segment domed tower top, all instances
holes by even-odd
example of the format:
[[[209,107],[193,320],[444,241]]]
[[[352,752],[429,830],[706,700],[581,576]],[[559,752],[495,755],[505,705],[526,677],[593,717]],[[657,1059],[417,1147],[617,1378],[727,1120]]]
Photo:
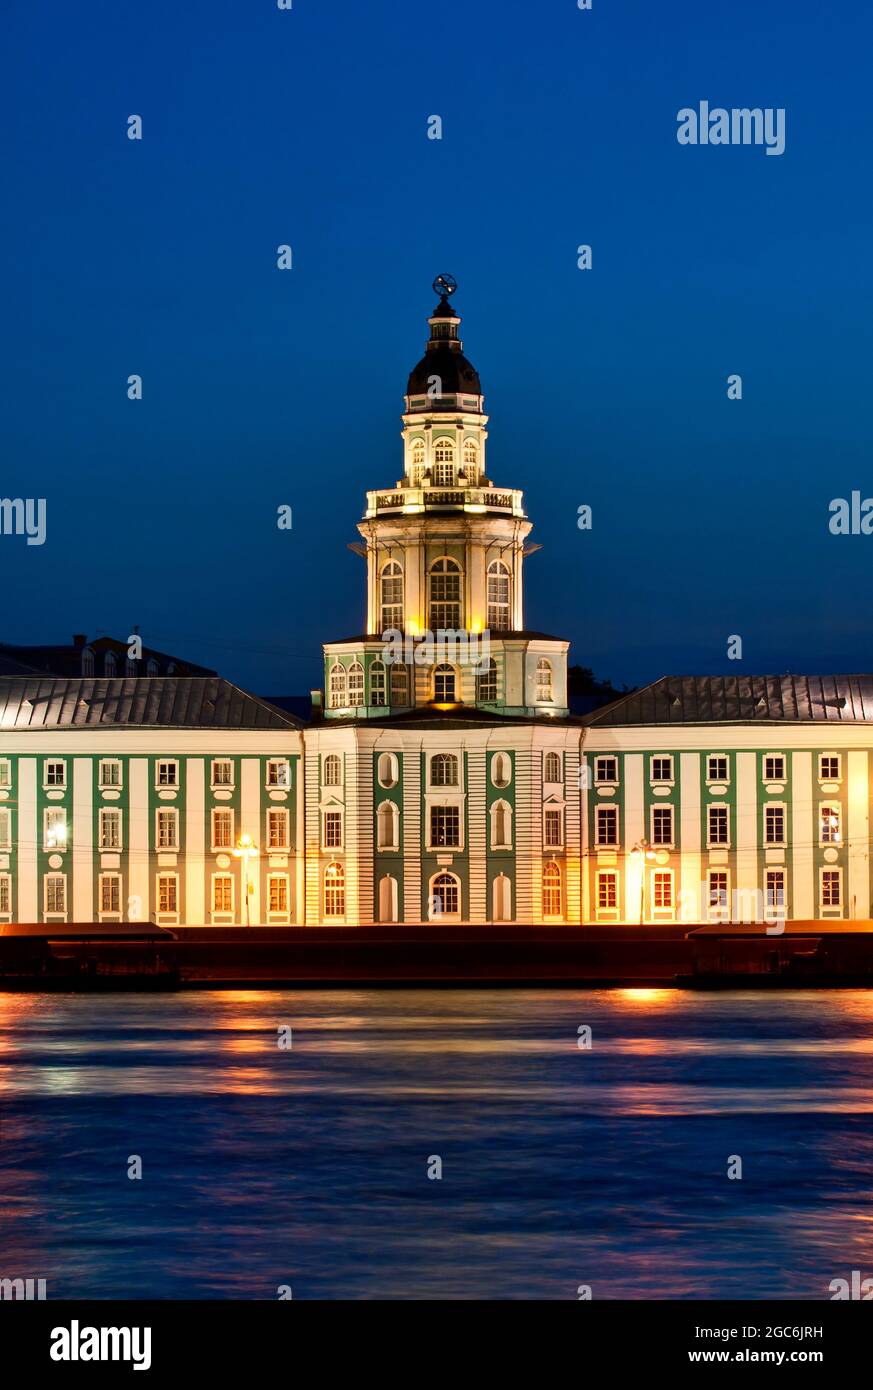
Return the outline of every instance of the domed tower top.
[[[460,317],[448,301],[458,286],[451,275],[438,275],[432,287],[441,297],[428,320],[431,334],[426,345],[425,354],[409,375],[406,394],[406,409],[408,413],[424,411],[462,411],[469,413],[483,413],[483,397],[478,373],[462,352],[463,344],[459,337]]]

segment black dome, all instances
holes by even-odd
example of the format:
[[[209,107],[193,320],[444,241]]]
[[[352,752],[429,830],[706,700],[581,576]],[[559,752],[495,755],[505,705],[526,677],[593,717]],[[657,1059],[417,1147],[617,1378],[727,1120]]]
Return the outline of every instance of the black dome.
[[[440,377],[442,393],[449,394],[482,395],[479,374],[462,352],[444,343],[427,351],[409,375],[406,395],[411,396],[427,395],[431,377]]]

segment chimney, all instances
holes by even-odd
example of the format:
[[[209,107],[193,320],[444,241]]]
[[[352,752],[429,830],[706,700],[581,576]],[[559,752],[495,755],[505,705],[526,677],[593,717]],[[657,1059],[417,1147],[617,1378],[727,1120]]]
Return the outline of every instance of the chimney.
[[[313,689],[310,691],[311,699],[313,720],[320,720],[323,716],[323,693],[321,689]]]
[[[86,634],[78,633],[73,635],[73,646],[75,650],[80,650],[85,646],[87,639]]]

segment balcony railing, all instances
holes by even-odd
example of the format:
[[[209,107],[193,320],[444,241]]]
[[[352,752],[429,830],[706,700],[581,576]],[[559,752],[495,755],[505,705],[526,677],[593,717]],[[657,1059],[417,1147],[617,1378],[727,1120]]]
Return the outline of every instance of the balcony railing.
[[[367,493],[367,518],[383,514],[413,514],[439,509],[481,511],[520,517],[525,517],[522,491],[483,487],[431,487],[405,487]]]

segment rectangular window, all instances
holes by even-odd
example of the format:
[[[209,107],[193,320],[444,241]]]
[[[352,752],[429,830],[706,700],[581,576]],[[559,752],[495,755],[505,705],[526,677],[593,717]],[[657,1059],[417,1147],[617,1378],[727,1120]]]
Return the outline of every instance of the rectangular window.
[[[234,786],[234,769],[232,760],[212,760],[211,784],[213,788],[228,788]]]
[[[0,807],[0,850],[11,850],[11,810],[7,807]]]
[[[267,764],[267,785],[273,787],[286,788],[290,786],[290,765],[286,759],[270,759]]]
[[[618,808],[614,806],[597,806],[596,811],[596,833],[595,837],[597,846],[617,846],[619,841],[618,832]]]
[[[178,849],[178,814],[176,810],[168,809],[157,811],[157,849],[174,850]]]
[[[618,784],[618,758],[614,756],[597,756],[594,763],[596,784]]]
[[[460,809],[456,806],[432,806],[430,814],[430,845],[437,848],[441,847],[460,848]]]
[[[323,848],[342,848],[343,838],[343,816],[341,811],[324,811],[323,816]]]
[[[819,780],[824,781],[839,781],[841,777],[840,756],[832,754],[821,754],[819,760]]]
[[[51,761],[45,763],[45,787],[54,788],[62,788],[66,786],[66,764],[62,761]]]
[[[101,874],[99,880],[99,898],[101,914],[120,914],[120,892],[121,880],[119,874]]]
[[[66,914],[66,876],[62,874],[47,874],[44,880],[44,901],[46,914]]]
[[[120,809],[101,809],[99,816],[99,849],[104,850],[120,850],[122,846],[121,813]]]
[[[0,874],[0,915],[5,916],[11,915],[12,905],[11,876],[8,874]]]
[[[673,783],[673,755],[659,755],[651,757],[651,781],[661,783]]]
[[[772,915],[784,913],[785,907],[785,877],[784,870],[767,870],[765,877],[765,895],[766,907],[768,915]]]
[[[101,789],[120,788],[122,784],[120,761],[115,759],[103,759],[99,761],[98,781]]]
[[[617,909],[617,873],[609,871],[602,871],[597,874],[597,909]]]
[[[709,805],[708,810],[708,845],[713,846],[725,846],[729,844],[729,808],[725,805]]]
[[[270,875],[268,879],[268,891],[269,913],[274,914],[288,914],[288,881],[286,875]]]
[[[652,843],[661,846],[668,846],[673,844],[673,806],[654,806],[652,810]]]
[[[821,907],[841,907],[841,871],[837,869],[826,869],[821,872]]]
[[[177,889],[178,881],[176,875],[157,875],[157,912],[163,915],[177,913],[178,893]]]
[[[560,848],[563,844],[563,813],[560,809],[552,808],[547,808],[544,813],[544,844],[546,848]]]
[[[178,787],[178,762],[175,760],[162,760],[157,763],[157,786],[165,788],[174,788]]]
[[[785,808],[780,804],[770,804],[765,806],[765,844],[772,845],[785,845]]]
[[[767,755],[764,760],[764,782],[785,782],[785,757],[782,755]]]
[[[726,870],[710,870],[708,877],[708,895],[710,915],[720,915],[726,913],[729,905],[728,882],[728,874]]]
[[[288,832],[289,818],[287,810],[281,809],[272,809],[267,812],[268,849],[273,850],[287,850],[289,843],[289,836]]]
[[[11,760],[7,758],[0,758],[0,788],[5,789],[11,788]]]
[[[653,882],[653,903],[655,909],[670,909],[673,905],[673,874],[668,871],[655,871],[652,876]]]
[[[729,761],[727,755],[709,755],[707,761],[707,781],[712,782],[726,783],[729,779]]]
[[[44,810],[44,850],[51,850],[65,849],[67,844],[66,811],[61,807],[49,807]]]
[[[213,899],[212,908],[213,914],[233,915],[233,876],[228,874],[214,875],[212,880],[213,890]]]
[[[830,804],[820,806],[819,819],[819,842],[823,845],[841,843],[841,809],[839,805]]]
[[[233,849],[234,813],[232,809],[226,808],[214,808],[211,813],[212,835],[212,850]]]

